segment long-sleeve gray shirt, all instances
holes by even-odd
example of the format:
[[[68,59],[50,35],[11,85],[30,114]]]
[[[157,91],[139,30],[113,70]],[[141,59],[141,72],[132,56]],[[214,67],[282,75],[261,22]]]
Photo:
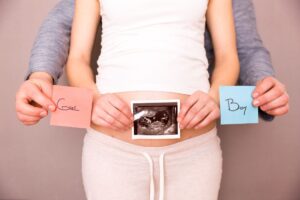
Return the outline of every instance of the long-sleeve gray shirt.
[[[29,64],[29,68],[25,76],[26,80],[32,72],[41,71],[49,73],[53,78],[55,85],[63,72],[63,68],[66,62],[68,56],[70,37],[71,28],[74,10],[74,0],[61,0],[50,12],[40,28],[32,50]],[[238,53],[240,64],[240,69],[239,84],[244,85],[256,85],[257,81],[267,76],[274,76],[274,70],[272,66],[269,52],[264,46],[256,28],[256,20],[252,0],[233,0],[233,6],[235,25]],[[214,58],[213,48],[209,32],[206,29],[205,36],[205,46],[207,55],[210,65],[209,69],[212,71]],[[272,117],[261,112],[263,118],[271,121]]]

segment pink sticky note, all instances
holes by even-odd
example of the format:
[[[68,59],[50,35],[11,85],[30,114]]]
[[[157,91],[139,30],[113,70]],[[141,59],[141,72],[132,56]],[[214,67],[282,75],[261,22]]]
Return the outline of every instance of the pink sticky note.
[[[91,89],[84,88],[65,86],[54,85],[53,88],[52,98],[57,106],[56,110],[51,114],[50,125],[63,126],[79,128],[86,128],[90,126],[91,118],[92,103],[93,99],[93,93]]]

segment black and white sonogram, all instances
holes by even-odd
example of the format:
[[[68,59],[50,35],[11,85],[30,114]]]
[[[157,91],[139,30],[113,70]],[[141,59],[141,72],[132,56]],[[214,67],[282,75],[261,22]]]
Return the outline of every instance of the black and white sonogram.
[[[179,112],[180,108],[180,100],[174,99],[170,99],[166,100],[137,100],[131,101],[131,109],[133,113],[134,117],[134,124],[132,128],[132,139],[161,139],[180,138],[180,131],[179,126],[177,120],[177,116]]]

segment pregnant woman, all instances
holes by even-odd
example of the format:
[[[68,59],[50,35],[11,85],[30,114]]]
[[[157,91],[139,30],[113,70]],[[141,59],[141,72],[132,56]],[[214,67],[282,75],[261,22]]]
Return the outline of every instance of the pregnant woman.
[[[82,156],[82,172],[85,191],[88,200],[152,200],[157,199],[164,200],[217,200],[222,172],[222,154],[216,128],[216,120],[219,116],[218,90],[220,85],[232,85],[236,83],[239,72],[239,65],[237,56],[232,8],[232,2],[228,0],[107,0],[76,0],[74,18],[71,35],[70,51],[66,67],[67,77],[71,86],[91,88],[94,92],[94,96],[91,127],[87,129],[84,141]],[[130,100],[145,100],[165,99],[179,99],[182,105],[178,118],[181,130],[181,137],[177,139],[145,139],[131,140],[131,128],[133,124],[133,115],[130,109]],[[98,60],[98,74],[95,82],[90,66],[91,54],[98,24],[102,18],[102,30],[101,53]],[[215,51],[215,66],[211,79],[207,70],[208,64],[204,47],[204,33],[206,22],[210,30]]]

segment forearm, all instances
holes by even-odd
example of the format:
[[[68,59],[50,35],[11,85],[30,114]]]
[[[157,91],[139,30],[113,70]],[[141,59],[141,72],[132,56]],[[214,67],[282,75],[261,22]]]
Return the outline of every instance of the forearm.
[[[94,95],[99,94],[99,92],[96,85],[94,81],[94,76],[90,66],[88,63],[78,58],[69,58],[67,63],[66,66],[66,73],[68,81],[70,86],[87,88],[92,90],[94,94]]]
[[[234,29],[234,21],[232,13],[232,9],[231,0],[226,1],[220,0],[214,0],[209,3],[206,16],[207,18],[207,24],[212,36],[214,50],[215,56],[215,66],[211,78],[211,86],[209,94],[219,105],[219,87],[223,85],[235,85],[238,78],[239,72],[239,63],[237,54],[236,41],[236,35]]]
[[[66,72],[69,83],[71,86],[88,88],[92,90],[95,95],[99,94],[97,87],[94,81],[94,78],[92,70],[90,66],[91,60],[91,55],[97,29],[100,19],[100,6],[99,1],[91,0],[76,0],[75,10],[74,15],[74,20],[72,25],[72,29],[70,49],[69,55],[66,67]]]
[[[226,86],[235,85],[238,79],[239,73],[239,64],[237,56],[233,56],[237,54],[233,54],[229,57],[225,57],[222,59],[217,59],[216,62],[214,70],[212,73],[211,81],[211,85],[209,93],[209,95],[213,97],[218,104],[219,102],[219,87],[222,86]]]
[[[246,54],[239,54],[241,67],[241,73],[239,79],[239,84],[242,85],[256,85],[258,81],[259,81],[266,77],[271,76],[275,77],[275,72],[272,66],[270,58],[268,51],[263,48],[257,48],[259,49],[253,48],[255,49],[250,50],[250,48]]]
[[[25,81],[34,72],[46,72],[51,75],[55,84],[57,83],[58,79],[63,73],[63,68],[66,62],[68,56],[70,36],[71,26],[73,18],[74,6],[74,0],[61,0],[51,11],[47,17],[44,21],[40,28],[36,39],[35,40],[31,53],[28,70],[25,76]]]
[[[251,0],[242,0],[244,1],[237,0],[233,0],[233,4],[235,25],[235,29],[237,37],[237,43],[238,53],[241,69],[241,71],[239,79],[239,83],[243,85],[256,85],[257,81],[258,81],[267,76],[274,76],[275,72],[272,66],[271,59],[269,52],[265,47],[257,31],[255,13],[254,6]]]

